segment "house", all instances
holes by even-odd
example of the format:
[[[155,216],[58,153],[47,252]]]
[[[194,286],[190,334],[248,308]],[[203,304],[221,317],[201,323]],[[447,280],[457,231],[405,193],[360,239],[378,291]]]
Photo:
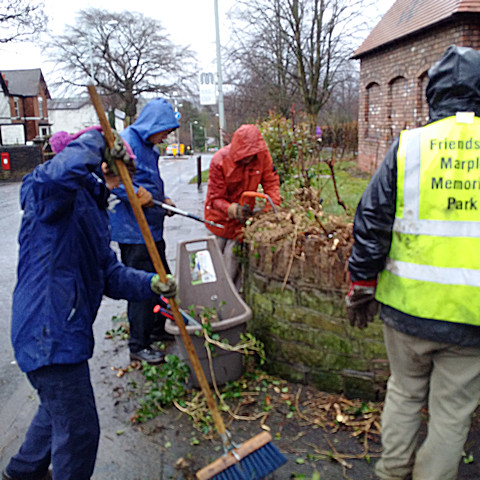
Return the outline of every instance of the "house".
[[[1,70],[3,96],[0,102],[0,132],[2,145],[23,144],[35,140],[39,140],[48,135],[50,131],[50,124],[48,119],[47,100],[51,98],[41,70],[37,68],[28,70]]]
[[[1,74],[0,77],[0,124],[8,123],[7,124],[11,123],[11,118],[10,103],[8,93],[8,88],[4,78]]]
[[[51,134],[55,133],[59,131],[65,131],[69,133],[74,133],[90,126],[99,124],[98,117],[89,97],[77,97],[75,98],[53,99],[48,101],[49,118],[51,122]],[[125,113],[116,108],[113,112],[116,130],[121,132],[124,128]]]
[[[393,139],[398,136],[402,129],[414,128],[425,124],[428,119],[428,106],[426,102],[425,90],[428,79],[427,71],[438,60],[449,45],[453,44],[480,49],[480,0],[397,0],[353,55],[354,59],[360,59],[358,165],[363,170],[373,172],[382,161]]]

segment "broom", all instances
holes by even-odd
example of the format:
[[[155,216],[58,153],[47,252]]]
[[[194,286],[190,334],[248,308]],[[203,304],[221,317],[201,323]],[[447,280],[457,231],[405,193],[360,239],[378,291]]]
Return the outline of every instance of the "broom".
[[[259,480],[275,470],[285,463],[286,459],[273,444],[271,435],[267,432],[263,432],[237,446],[231,441],[231,437],[226,428],[206,378],[175,299],[169,299],[170,305],[174,320],[179,329],[182,340],[214,421],[217,431],[221,438],[225,452],[224,456],[205,467],[197,472],[197,479],[202,480],[212,479],[221,480]],[[134,190],[131,178],[125,165],[120,159],[115,162],[126,191],[129,201],[143,237],[154,267],[162,282],[167,282],[166,273],[141,206]],[[90,84],[88,89],[91,100],[97,114],[108,147],[112,148],[114,144],[114,136],[105,114],[102,104],[94,85]]]

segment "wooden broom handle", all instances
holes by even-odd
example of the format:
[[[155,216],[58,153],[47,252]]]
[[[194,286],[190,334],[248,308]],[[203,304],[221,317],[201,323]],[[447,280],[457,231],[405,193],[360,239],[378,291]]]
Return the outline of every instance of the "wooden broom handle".
[[[169,301],[175,322],[180,330],[181,337],[186,349],[191,363],[198,381],[204,394],[218,432],[221,435],[225,434],[226,428],[206,378],[193,344],[189,335],[175,299],[171,298]],[[126,166],[122,160],[116,160],[115,162],[122,181],[125,187],[128,198],[143,237],[154,267],[162,282],[167,283],[167,276],[157,248],[141,206],[133,188],[133,184]],[[95,109],[107,143],[108,147],[112,148],[114,144],[114,135],[108,122],[99,96],[94,85],[89,85],[88,89],[91,100]]]

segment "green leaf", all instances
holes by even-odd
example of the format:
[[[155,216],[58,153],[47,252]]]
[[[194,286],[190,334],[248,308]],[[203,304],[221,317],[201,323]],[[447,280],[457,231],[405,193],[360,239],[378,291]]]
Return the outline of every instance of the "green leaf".
[[[296,463],[301,465],[305,463],[305,459],[303,457],[299,457],[296,459]]]
[[[467,455],[465,453],[463,460],[463,461],[465,464],[469,464],[474,462],[474,458],[472,453],[471,453]]]

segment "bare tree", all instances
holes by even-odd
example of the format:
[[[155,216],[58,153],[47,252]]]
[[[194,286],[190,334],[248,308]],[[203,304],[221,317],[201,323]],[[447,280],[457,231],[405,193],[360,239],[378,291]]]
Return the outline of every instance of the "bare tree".
[[[354,46],[358,45],[359,34],[365,29],[363,14],[365,8],[371,4],[371,0],[239,0],[237,9],[233,14],[235,37],[235,46],[229,49],[230,64],[235,73],[231,77],[236,79],[235,83],[246,94],[249,90],[254,93],[261,91],[260,103],[267,103],[284,114],[293,102],[298,102],[314,124],[322,107],[327,103],[336,84],[342,77],[337,74],[343,71],[353,52]],[[253,84],[257,85],[257,89],[251,90]]]
[[[30,40],[38,34],[46,29],[47,23],[47,18],[43,11],[44,6],[43,3],[36,0],[0,0],[0,43],[6,43],[14,41],[23,41]]]
[[[86,87],[92,78],[102,94],[111,96],[116,106],[126,113],[128,123],[132,122],[137,112],[137,100],[140,95],[156,94],[165,95],[189,91],[189,82],[194,78],[193,67],[194,54],[186,47],[181,47],[172,43],[160,22],[135,12],[112,13],[104,10],[89,8],[79,12],[75,26],[67,26],[63,34],[52,38],[47,46],[51,59],[56,62],[62,74],[60,81],[74,87]]]

